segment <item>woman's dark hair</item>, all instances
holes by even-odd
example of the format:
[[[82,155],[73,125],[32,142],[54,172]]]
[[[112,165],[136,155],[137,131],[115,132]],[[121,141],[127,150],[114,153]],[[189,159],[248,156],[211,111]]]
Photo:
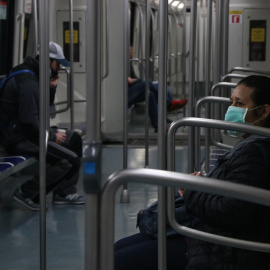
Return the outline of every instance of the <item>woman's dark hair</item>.
[[[251,94],[251,98],[254,103],[255,106],[258,106],[266,104],[270,105],[270,78],[266,76],[256,75],[252,75],[246,77],[239,82],[238,85],[243,85],[247,87],[252,88],[253,90]],[[270,116],[268,116],[265,120],[264,126],[269,127],[270,127]],[[257,109],[253,111],[255,116],[260,116],[262,113],[260,108]]]
[[[240,85],[245,85],[246,87],[253,88],[252,92],[251,97],[253,101],[256,106],[267,104],[270,105],[270,78],[266,76],[256,75],[252,75],[244,78],[237,84]]]

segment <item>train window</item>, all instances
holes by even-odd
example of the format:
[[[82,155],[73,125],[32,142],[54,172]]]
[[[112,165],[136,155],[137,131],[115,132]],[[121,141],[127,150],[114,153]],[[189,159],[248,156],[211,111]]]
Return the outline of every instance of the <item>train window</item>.
[[[7,2],[5,1],[0,1],[0,20],[6,20],[7,18]]]
[[[12,61],[13,57],[12,55],[13,47],[13,43],[14,21],[14,1],[0,1],[0,41],[1,39],[0,46],[0,75],[2,75],[7,74],[7,73],[12,66]]]
[[[250,36],[249,57],[249,61],[265,61],[266,59],[266,20],[251,20],[250,23]]]

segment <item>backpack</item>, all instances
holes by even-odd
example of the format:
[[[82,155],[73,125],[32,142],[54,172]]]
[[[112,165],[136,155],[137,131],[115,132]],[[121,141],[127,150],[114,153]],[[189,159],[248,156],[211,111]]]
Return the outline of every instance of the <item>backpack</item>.
[[[23,73],[32,73],[30,74],[34,75],[34,72],[30,70],[25,69],[21,70],[11,72],[6,76],[2,78],[0,78],[0,95],[4,87],[6,82],[11,78],[16,75]],[[1,133],[5,128],[5,124],[0,121],[0,142],[1,140]]]
[[[6,76],[4,78],[0,78],[0,94],[6,82],[12,77],[19,74],[24,73],[31,73],[33,76],[34,74],[35,73],[30,70],[24,69],[25,70],[20,70],[12,72],[11,72]]]
[[[145,236],[149,237],[152,239],[157,239],[158,233],[158,202],[156,201],[145,209],[140,210],[137,215],[136,229],[139,226],[140,233]],[[182,197],[178,196],[175,200],[175,217],[177,222],[184,226],[188,227],[192,227],[200,220],[188,212],[185,205],[184,206],[184,201]],[[168,238],[172,238],[179,235],[170,225],[168,219],[166,222],[166,234]]]

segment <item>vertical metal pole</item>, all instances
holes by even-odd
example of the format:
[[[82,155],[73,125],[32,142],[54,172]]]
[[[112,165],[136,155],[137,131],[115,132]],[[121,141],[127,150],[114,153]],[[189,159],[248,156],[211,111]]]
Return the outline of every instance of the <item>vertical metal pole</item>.
[[[158,107],[158,169],[165,169],[166,145],[165,137],[166,129],[166,92],[167,82],[166,78],[167,72],[168,33],[168,0],[160,0],[159,5],[159,73],[159,85],[158,98],[159,102]],[[158,187],[158,202],[159,200],[158,209],[158,270],[166,270],[166,219],[166,189],[162,187]]]
[[[86,0],[86,24],[88,28],[88,33],[86,36],[86,90],[87,105],[86,110],[86,144],[84,154],[85,159],[84,168],[86,170],[87,165],[91,165],[97,150],[96,145],[100,144],[101,123],[100,122],[101,117],[100,104],[101,99],[100,95],[101,91],[101,27],[102,13],[101,13],[103,1],[99,0]],[[86,195],[85,218],[85,270],[99,269],[99,212],[100,206],[101,170],[98,159],[96,164],[97,168],[96,175],[87,175],[84,169],[84,186]]]
[[[205,92],[205,96],[208,96],[210,93],[210,83],[211,65],[211,57],[212,33],[212,0],[208,0],[207,15],[207,29],[206,48],[206,54],[205,71],[206,77]]]
[[[189,61],[189,91],[188,113],[189,117],[193,117],[194,115],[194,83],[195,75],[194,77],[195,71],[195,57],[196,39],[196,35],[197,5],[197,0],[192,0],[191,3],[191,12],[190,33],[190,47],[189,52],[190,50]],[[189,173],[193,172],[194,168],[193,169],[194,161],[194,153],[195,149],[194,144],[194,138],[195,134],[194,129],[193,127],[189,127],[188,130],[189,135],[188,138],[188,171]]]
[[[224,22],[224,56],[223,67],[224,65],[223,71],[223,75],[227,74],[228,72],[228,44],[229,28],[229,24],[228,26],[229,20],[229,6],[230,0],[224,0],[224,16],[223,14]]]
[[[34,55],[37,55],[38,53],[38,42],[39,38],[38,33],[38,27],[37,12],[38,12],[37,9],[37,0],[33,0],[33,9],[34,25],[34,34],[35,32],[34,37]]]
[[[223,22],[223,0],[218,0],[216,1],[217,19],[216,37],[216,41],[217,55],[216,53],[217,61],[217,65],[215,69],[217,70],[216,79],[216,83],[220,82],[223,74],[223,70],[224,46]],[[213,107],[215,107],[215,114],[217,117],[217,119],[221,119],[221,107],[217,104]],[[215,130],[215,135],[216,133],[215,139],[220,142],[220,130]],[[223,91],[222,89],[217,91],[217,95],[220,96]]]
[[[124,11],[123,34],[123,50],[124,54],[123,61],[123,92],[124,90],[123,97],[123,113],[124,111],[123,118],[123,126],[124,124],[123,131],[123,140],[124,144],[123,151],[123,169],[127,169],[128,150],[127,143],[128,131],[127,126],[128,104],[128,82],[127,80],[129,72],[129,67],[130,69],[129,62],[130,57],[129,52],[130,41],[129,28],[129,2],[126,0],[124,0]],[[130,198],[128,190],[127,183],[123,184],[123,189],[121,193],[120,202],[123,203],[128,203],[130,202]]]
[[[71,62],[70,69],[70,110],[70,114],[71,130],[75,129],[74,128],[74,48],[73,29],[73,0],[70,0],[69,4],[70,12],[70,19],[69,17],[70,23],[70,64]]]
[[[211,48],[212,42],[212,0],[208,0],[207,15],[207,26],[206,53],[206,62],[205,67],[206,77],[205,96],[211,95],[210,94],[210,85],[211,65],[211,58],[212,46]],[[205,134],[205,167],[206,171],[209,171],[209,167],[210,147],[210,130],[206,127]],[[210,118],[210,108],[209,104],[206,104],[205,111],[206,118]]]
[[[39,50],[40,54],[39,63],[39,73],[40,101],[39,99],[40,107],[40,129],[39,146],[40,144],[39,160],[40,190],[39,188],[40,196],[40,262],[40,270],[46,270],[46,150],[47,140],[46,131],[49,125],[49,91],[48,93],[49,85],[49,1],[45,1],[39,0],[39,29],[40,37]]]
[[[175,58],[176,56],[175,62],[176,60],[175,64],[176,80],[176,97],[179,98],[179,84],[178,86],[179,80],[178,63],[179,63],[178,59],[179,55],[179,47],[178,43],[179,31],[178,32],[179,22],[177,16],[176,12],[175,14],[174,12],[173,15],[175,22],[176,35],[175,44]]]
[[[149,81],[150,73],[150,21],[151,17],[150,8],[150,0],[146,0],[146,21],[145,42],[145,60],[146,58],[145,67],[145,95],[145,104],[146,102],[145,111],[146,109],[145,115],[148,115],[149,105],[149,87],[150,79]],[[147,168],[149,165],[149,124],[148,117],[145,117],[145,167]]]
[[[182,43],[182,63],[182,82],[183,86],[182,88],[182,92],[185,98],[186,94],[186,59],[186,31],[187,27],[186,18],[186,8],[187,10],[186,4],[186,0],[184,0],[183,20],[183,26]],[[184,115],[186,111],[187,110],[184,110]]]
[[[229,8],[230,0],[225,0],[224,3],[224,16],[223,14],[224,22],[224,50],[223,75],[227,74],[229,72],[228,67],[228,54],[229,28]],[[225,96],[230,96],[230,89],[227,89],[225,93]],[[222,106],[223,109],[222,114],[225,114],[226,110],[227,109],[225,105]]]

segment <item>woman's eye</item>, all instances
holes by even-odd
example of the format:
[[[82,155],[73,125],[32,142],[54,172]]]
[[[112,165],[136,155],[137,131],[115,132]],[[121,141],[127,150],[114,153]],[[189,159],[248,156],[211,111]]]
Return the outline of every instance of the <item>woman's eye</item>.
[[[237,106],[243,106],[243,103],[239,102],[237,102]]]

